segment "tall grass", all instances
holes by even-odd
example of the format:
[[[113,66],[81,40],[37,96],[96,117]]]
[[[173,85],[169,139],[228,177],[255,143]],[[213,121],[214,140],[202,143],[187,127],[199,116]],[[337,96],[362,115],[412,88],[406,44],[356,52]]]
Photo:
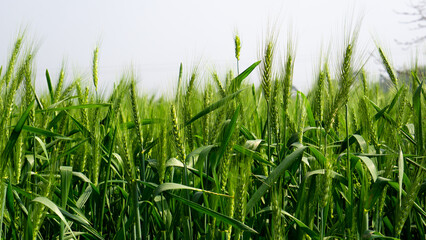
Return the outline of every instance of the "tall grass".
[[[290,43],[280,66],[273,61],[279,61],[274,41],[267,40],[260,61],[239,72],[241,42],[237,34],[234,39],[237,64],[237,77],[230,72],[223,79],[216,73],[202,80],[199,68],[190,72],[187,80],[181,64],[176,96],[155,98],[139,94],[137,80],[133,74],[124,74],[109,96],[98,95],[97,88],[103,78],[98,73],[98,47],[93,51],[92,78],[94,87],[86,86],[81,78],[71,79],[69,86],[64,85],[69,75],[64,67],[54,80],[46,70],[47,93],[41,94],[34,92],[33,51],[23,51],[25,36],[18,37],[5,66],[0,68],[0,155],[0,238],[5,239],[371,239],[425,239],[426,204],[425,193],[425,99],[423,80],[413,70],[411,89],[401,82],[381,49],[376,52],[382,59],[394,89],[386,92],[353,62],[357,53],[355,37],[345,45],[338,72],[329,72],[329,62],[323,63],[311,92],[306,94],[293,90],[293,66],[297,64],[295,50]],[[246,79],[259,66],[261,81],[260,88],[247,84]]]

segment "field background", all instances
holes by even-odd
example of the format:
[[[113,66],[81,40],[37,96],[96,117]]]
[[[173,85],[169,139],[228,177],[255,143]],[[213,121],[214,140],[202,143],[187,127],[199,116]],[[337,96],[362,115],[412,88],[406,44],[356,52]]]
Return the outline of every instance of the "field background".
[[[376,49],[388,74],[385,85],[370,81],[357,50],[357,31],[356,27],[342,50],[337,52],[340,64],[335,72],[330,72],[328,58],[323,58],[312,90],[306,94],[293,89],[294,43],[288,40],[282,64],[277,64],[279,53],[273,36],[266,39],[260,59],[245,70],[239,70],[241,41],[238,35],[234,35],[236,71],[230,69],[224,77],[215,72],[201,80],[197,68],[185,73],[181,64],[175,94],[158,97],[138,94],[135,75],[130,71],[125,73],[109,95],[98,93],[98,47],[93,50],[91,83],[86,85],[80,77],[68,84],[64,83],[65,69],[56,77],[45,71],[48,94],[38,94],[34,89],[34,47],[25,44],[24,34],[16,40],[8,62],[0,68],[1,80],[1,154],[0,215],[1,236],[6,239],[70,239],[304,239],[365,239],[380,238],[425,239],[425,122],[425,97],[422,70],[414,67],[407,78],[396,73],[381,48]],[[257,71],[261,78],[260,87],[245,82],[246,78]]]
[[[0,9],[0,222],[0,239],[426,239],[426,218],[425,69],[422,59],[422,42],[415,44],[409,41],[422,36],[421,25],[399,22],[414,19],[400,12],[407,8],[398,1],[311,1],[308,5],[267,1],[259,6],[255,1],[204,3],[185,0],[181,2],[141,3],[129,0],[128,4],[91,2],[87,4],[46,2],[13,2]]]

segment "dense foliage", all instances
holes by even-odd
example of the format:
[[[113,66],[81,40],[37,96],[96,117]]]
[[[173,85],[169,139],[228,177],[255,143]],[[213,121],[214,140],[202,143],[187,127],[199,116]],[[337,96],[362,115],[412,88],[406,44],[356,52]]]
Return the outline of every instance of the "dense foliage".
[[[85,87],[83,79],[78,78],[65,85],[66,74],[64,68],[54,81],[46,70],[47,94],[38,95],[34,90],[33,49],[24,50],[23,36],[17,39],[8,61],[0,70],[0,177],[0,238],[9,239],[304,239],[365,239],[380,238],[425,239],[426,204],[425,157],[425,87],[413,69],[411,77],[412,86],[402,85],[382,50],[378,50],[388,74],[391,87],[386,92],[370,80],[356,61],[356,38],[349,39],[341,53],[341,62],[335,74],[329,71],[328,62],[323,60],[312,90],[306,95],[292,88],[295,53],[290,43],[279,68],[274,39],[267,40],[260,60],[235,76],[231,70],[223,80],[215,73],[201,80],[196,70],[185,75],[181,65],[175,96],[156,97],[138,94],[135,76],[126,73],[107,97],[98,93],[98,48],[94,50],[92,83]],[[261,74],[261,84],[258,88],[247,84],[245,79],[257,71]],[[240,39],[235,37],[237,66],[240,56]]]

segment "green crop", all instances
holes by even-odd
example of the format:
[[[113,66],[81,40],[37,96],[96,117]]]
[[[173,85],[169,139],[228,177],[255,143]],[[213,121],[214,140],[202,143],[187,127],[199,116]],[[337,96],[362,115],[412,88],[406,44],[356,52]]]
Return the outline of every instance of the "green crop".
[[[34,50],[21,51],[25,43],[24,35],[18,38],[5,66],[0,69],[0,239],[374,239],[425,239],[426,224],[425,137],[425,86],[414,69],[411,88],[399,79],[382,50],[377,50],[389,75],[389,82],[394,88],[386,90],[370,80],[358,62],[356,37],[347,42],[341,52],[341,62],[335,73],[329,71],[329,62],[322,62],[311,91],[306,94],[293,89],[293,69],[298,60],[291,41],[285,54],[276,53],[279,44],[272,36],[266,43],[260,59],[240,73],[239,68],[241,42],[239,36],[234,36],[238,75],[234,77],[231,70],[223,79],[216,72],[201,75],[201,69],[195,69],[184,75],[182,63],[175,96],[153,97],[139,94],[137,80],[133,74],[124,74],[109,95],[101,96],[97,90],[103,79],[98,73],[98,47],[93,51],[92,82],[79,78],[68,80],[66,68],[62,68],[56,80],[46,71],[47,93],[41,94],[34,91]],[[261,87],[248,84],[246,79],[257,71],[261,76]]]

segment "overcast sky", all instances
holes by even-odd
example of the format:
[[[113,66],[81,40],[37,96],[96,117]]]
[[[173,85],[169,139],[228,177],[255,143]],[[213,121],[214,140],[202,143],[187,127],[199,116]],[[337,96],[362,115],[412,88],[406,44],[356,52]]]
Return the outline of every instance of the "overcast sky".
[[[37,81],[37,89],[45,89],[44,71],[48,68],[54,81],[57,79],[58,72],[64,62],[66,67],[68,80],[72,80],[78,74],[90,79],[92,53],[95,46],[100,44],[99,63],[99,85],[103,88],[110,88],[113,82],[119,79],[124,70],[133,69],[137,74],[140,88],[145,92],[170,92],[176,85],[180,61],[184,66],[184,70],[187,74],[198,65],[202,78],[208,78],[212,70],[217,69],[222,77],[226,69],[235,68],[233,35],[237,30],[242,40],[241,61],[241,70],[260,59],[259,54],[262,42],[272,28],[277,39],[278,56],[282,59],[290,30],[297,46],[296,53],[294,85],[298,88],[305,91],[309,89],[320,61],[320,53],[329,50],[331,57],[340,56],[348,23],[362,21],[358,47],[364,60],[368,58],[367,69],[375,76],[379,70],[375,56],[369,58],[371,53],[376,54],[374,46],[376,42],[383,46],[396,67],[411,66],[417,53],[421,62],[424,52],[421,45],[405,49],[394,40],[407,41],[423,33],[419,30],[410,30],[413,26],[400,23],[409,19],[395,12],[408,11],[409,0],[310,0],[290,1],[268,0],[259,1],[249,0],[225,0],[207,1],[201,0],[113,1],[83,0],[69,1],[48,0],[42,1],[19,0],[21,1],[3,1],[0,10],[0,64],[5,66],[14,41],[19,32],[26,28],[26,39],[38,45],[36,59]],[[255,83],[260,73],[254,72],[250,78]]]

